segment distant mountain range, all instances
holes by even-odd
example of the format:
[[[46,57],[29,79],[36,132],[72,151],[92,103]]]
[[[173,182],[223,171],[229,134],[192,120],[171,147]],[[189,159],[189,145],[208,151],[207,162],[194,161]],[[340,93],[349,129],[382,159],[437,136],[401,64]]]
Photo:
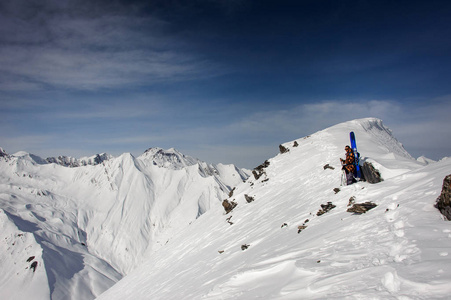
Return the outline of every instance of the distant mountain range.
[[[128,153],[115,158],[107,154],[100,154],[90,157],[77,159],[64,156],[44,159],[22,151],[9,156],[2,148],[0,154],[0,205],[3,221],[7,227],[1,233],[2,240],[7,241],[0,262],[6,280],[0,282],[2,294],[9,298],[92,299],[141,263],[147,255],[163,246],[173,234],[186,227],[214,205],[226,198],[233,187],[247,179],[251,172],[231,165],[213,165],[185,155],[174,149],[151,148],[137,158]],[[30,279],[30,266],[34,263],[33,280]],[[27,244],[21,244],[23,237],[27,237]]]

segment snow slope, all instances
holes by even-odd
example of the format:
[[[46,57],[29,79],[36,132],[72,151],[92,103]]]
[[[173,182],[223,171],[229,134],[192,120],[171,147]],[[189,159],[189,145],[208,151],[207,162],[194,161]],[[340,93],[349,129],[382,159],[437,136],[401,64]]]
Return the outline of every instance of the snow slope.
[[[340,124],[298,140],[283,144],[290,151],[272,158],[259,179],[251,178],[237,186],[229,200],[235,200],[239,205],[227,215],[218,202],[185,229],[178,232],[159,250],[153,253],[142,266],[133,271],[97,299],[346,299],[448,299],[451,292],[451,223],[445,221],[434,206],[441,189],[443,178],[451,172],[451,160],[446,158],[439,161],[426,163],[413,159],[379,119],[361,119]],[[349,143],[349,131],[355,131],[359,151],[363,160],[370,161],[381,173],[385,181],[375,184],[361,182],[348,186],[340,186],[341,172],[339,158],[344,156],[344,146]],[[356,203],[372,202],[378,205],[364,214],[347,213],[352,196]],[[330,202],[336,207],[318,216],[321,205]],[[247,203],[245,195],[253,197],[255,201]],[[323,168],[327,163],[336,169]]]
[[[0,212],[2,229],[0,237],[6,250],[0,253],[0,267],[3,277],[10,279],[0,281],[1,296],[8,295],[8,299],[29,299],[28,295],[36,295],[36,299],[93,299],[139,265],[149,255],[167,242],[170,237],[193,221],[227,196],[232,186],[246,179],[248,171],[229,166],[225,172],[216,171],[214,166],[177,153],[181,157],[180,165],[176,167],[171,163],[162,165],[153,164],[158,158],[147,153],[137,158],[128,153],[116,158],[107,156],[99,163],[83,165],[83,159],[71,160],[72,164],[51,163],[36,156],[24,152],[8,155],[1,149],[0,166]],[[169,157],[177,150],[171,149],[166,152],[161,149],[160,154]],[[29,267],[35,260],[37,264],[34,273]],[[35,256],[34,260],[27,262],[30,256]]]

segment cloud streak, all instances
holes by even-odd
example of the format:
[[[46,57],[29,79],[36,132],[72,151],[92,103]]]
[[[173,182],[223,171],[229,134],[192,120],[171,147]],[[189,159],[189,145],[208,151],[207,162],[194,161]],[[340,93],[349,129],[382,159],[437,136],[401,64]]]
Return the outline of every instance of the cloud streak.
[[[134,118],[122,118],[121,113],[125,113],[126,106],[118,106],[104,112],[100,110],[89,113],[85,116],[66,114],[75,122],[82,122],[75,127],[59,128],[59,121],[52,120],[57,127],[47,134],[38,133],[21,137],[10,136],[7,131],[1,134],[2,145],[5,149],[26,150],[38,155],[46,156],[63,154],[77,157],[96,154],[92,152],[108,152],[115,155],[130,151],[135,155],[140,155],[146,148],[158,146],[165,148],[174,147],[185,153],[209,162],[235,163],[240,166],[252,168],[269,158],[277,154],[279,144],[306,136],[341,122],[366,117],[380,117],[415,158],[421,155],[436,159],[451,155],[451,137],[448,129],[451,125],[451,121],[446,117],[446,111],[451,111],[451,105],[446,99],[432,100],[421,106],[386,100],[345,102],[341,101],[326,101],[289,106],[282,109],[268,109],[257,112],[245,111],[226,122],[215,122],[214,117],[206,118],[198,125],[180,122],[173,123],[167,119],[167,115],[184,113],[186,119],[195,118],[208,111],[208,107],[203,111],[199,108],[191,112],[182,107],[175,108],[171,111],[164,107],[152,117],[146,116],[142,120],[140,112],[147,110],[151,105],[144,109],[129,109]],[[55,153],[55,149],[70,149],[68,153]],[[110,123],[96,122],[103,118],[112,119]],[[53,149],[50,153],[44,149]]]
[[[125,9],[123,13],[104,11],[100,16],[77,12],[76,6],[60,8],[56,2],[47,1],[47,10],[32,9],[27,13],[19,11],[25,7],[10,5],[1,15],[0,70],[3,75],[0,78],[0,89],[5,90],[19,90],[51,87],[90,90],[106,88],[111,89],[147,85],[165,81],[189,80],[215,75],[211,63],[200,58],[186,50],[186,45],[176,36],[169,33],[167,28],[168,24],[151,15],[139,16]],[[24,19],[28,13],[34,16],[28,20]],[[73,8],[75,13],[67,14]],[[14,78],[15,84],[8,78]],[[81,4],[90,6],[89,2]]]

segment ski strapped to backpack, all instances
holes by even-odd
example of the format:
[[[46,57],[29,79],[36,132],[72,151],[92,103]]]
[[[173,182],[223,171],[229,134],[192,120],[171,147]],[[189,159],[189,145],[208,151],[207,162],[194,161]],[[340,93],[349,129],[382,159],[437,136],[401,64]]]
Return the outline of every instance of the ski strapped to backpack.
[[[354,158],[354,162],[356,169],[356,179],[360,179],[361,177],[361,172],[359,162],[360,155],[357,150],[356,141],[354,132],[350,132],[350,137],[351,147],[354,153],[355,159]]]

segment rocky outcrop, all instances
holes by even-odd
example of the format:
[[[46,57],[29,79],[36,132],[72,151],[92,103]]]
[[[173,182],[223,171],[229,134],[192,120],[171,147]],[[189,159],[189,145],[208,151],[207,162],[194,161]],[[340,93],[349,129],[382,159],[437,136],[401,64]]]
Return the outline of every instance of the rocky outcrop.
[[[362,174],[364,178],[367,182],[372,183],[372,184],[381,182],[383,180],[379,171],[369,162],[365,162],[361,167]]]
[[[244,196],[246,201],[248,202],[246,203],[250,203],[254,201],[255,200],[254,197],[250,196],[246,194]]]
[[[112,156],[106,153],[101,153],[103,154],[97,154],[94,156],[88,158],[84,158],[78,159],[72,157],[66,156],[50,157],[45,160],[48,163],[54,163],[63,166],[72,168],[77,167],[89,165],[97,165],[112,158]]]
[[[9,156],[0,146],[0,157],[8,157]]]
[[[224,200],[222,203],[223,206],[226,212],[226,214],[227,214],[233,210],[238,204],[236,202],[227,200]]]
[[[352,212],[356,214],[362,214],[367,212],[367,211],[372,209],[376,207],[377,205],[377,204],[370,202],[367,202],[363,203],[359,203],[353,204],[353,206],[346,211],[348,212]]]
[[[324,170],[329,169],[333,170],[336,169],[328,164],[324,165],[323,168]]]
[[[337,207],[331,202],[327,202],[327,204],[321,204],[321,209],[317,212],[317,216],[319,216],[323,215],[323,214],[328,212],[334,208]]]
[[[269,161],[267,159],[264,163],[253,169],[252,174],[253,174],[255,179],[258,180],[264,173],[265,175],[265,171],[264,169],[270,165]]]
[[[451,174],[444,178],[441,193],[437,200],[435,207],[443,214],[448,221],[451,221]]]
[[[289,152],[289,149],[283,146],[284,145],[279,145],[279,150],[281,154],[288,152]]]

